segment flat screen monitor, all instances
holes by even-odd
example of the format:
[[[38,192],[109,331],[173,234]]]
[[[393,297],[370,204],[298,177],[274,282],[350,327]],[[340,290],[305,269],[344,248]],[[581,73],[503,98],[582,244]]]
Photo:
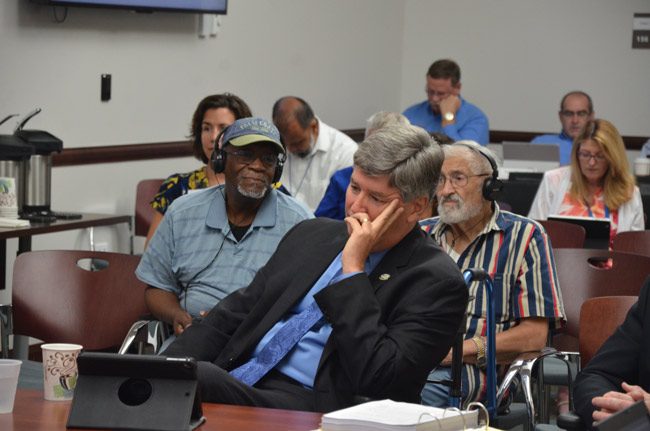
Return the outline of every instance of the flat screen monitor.
[[[183,12],[213,14],[227,14],[227,0],[32,0],[33,2],[54,6],[77,6],[90,7],[113,8],[128,9],[143,12],[163,11],[168,12]]]
[[[599,219],[584,217],[576,217],[557,215],[550,215],[547,220],[554,220],[576,224],[577,224],[585,228],[586,234],[584,248],[593,249],[609,249],[610,231],[610,221],[607,219]]]

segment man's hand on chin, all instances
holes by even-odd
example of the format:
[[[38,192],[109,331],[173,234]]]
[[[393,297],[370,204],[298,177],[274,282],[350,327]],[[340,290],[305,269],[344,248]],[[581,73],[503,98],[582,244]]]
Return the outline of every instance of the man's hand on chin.
[[[399,204],[399,200],[395,199],[372,221],[366,213],[356,213],[345,218],[345,221],[350,235],[344,247],[342,254],[342,263],[343,273],[362,272],[364,270],[365,263],[369,255],[387,232],[391,226],[404,210]]]

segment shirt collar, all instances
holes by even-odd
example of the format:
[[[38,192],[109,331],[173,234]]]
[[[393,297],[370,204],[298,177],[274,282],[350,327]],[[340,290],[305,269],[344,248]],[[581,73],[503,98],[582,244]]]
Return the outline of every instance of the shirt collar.
[[[327,152],[331,150],[332,145],[332,141],[326,138],[325,135],[322,121],[317,117],[316,117],[319,127],[319,131],[314,148],[310,155],[312,158],[315,153],[319,151],[323,152]]]
[[[230,228],[226,210],[225,195],[225,185],[217,186],[218,192],[214,194],[214,198],[207,213],[206,222],[206,226],[214,229],[218,229],[224,232],[228,232]],[[271,227],[276,225],[278,192],[274,189],[269,189],[252,223],[251,228],[258,227]]]
[[[573,138],[572,138],[565,133],[564,130],[562,130],[559,135],[559,138],[566,141],[573,142]]]

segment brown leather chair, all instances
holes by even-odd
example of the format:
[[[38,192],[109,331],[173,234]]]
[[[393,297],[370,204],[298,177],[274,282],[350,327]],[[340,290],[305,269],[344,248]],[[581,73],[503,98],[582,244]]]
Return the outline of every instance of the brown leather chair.
[[[586,234],[584,227],[571,223],[554,220],[540,220],[539,223],[544,227],[551,242],[553,249],[562,248],[582,248],[584,245]]]
[[[650,230],[643,231],[630,231],[618,233],[614,238],[613,243],[613,250],[638,254],[646,256],[650,256]]]
[[[146,179],[140,181],[137,185],[136,193],[135,212],[135,220],[134,235],[146,237],[154,214],[154,211],[150,204],[151,200],[157,193],[164,179]]]
[[[7,316],[7,328],[13,327],[12,331],[2,331],[2,344],[6,345],[9,334],[29,336],[48,342],[74,343],[82,345],[85,350],[117,350],[130,327],[139,317],[148,311],[144,301],[144,291],[147,286],[136,278],[134,272],[140,260],[140,256],[104,252],[58,250],[54,251],[35,251],[23,253],[17,257],[14,266],[11,307],[4,306],[3,316]],[[3,355],[7,354],[3,348]]]
[[[589,299],[583,303],[580,314],[579,345],[579,349],[581,360],[581,366],[583,367],[588,363],[603,344],[615,331],[624,321],[629,310],[638,300],[638,296],[603,296]]]

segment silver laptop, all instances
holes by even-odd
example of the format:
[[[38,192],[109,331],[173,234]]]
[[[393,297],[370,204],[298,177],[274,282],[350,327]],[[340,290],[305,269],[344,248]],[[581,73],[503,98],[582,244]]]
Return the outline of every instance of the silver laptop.
[[[560,158],[559,147],[554,144],[532,144],[528,142],[511,142],[505,141],[502,144],[503,160],[503,165],[508,171],[543,172],[560,166]]]

